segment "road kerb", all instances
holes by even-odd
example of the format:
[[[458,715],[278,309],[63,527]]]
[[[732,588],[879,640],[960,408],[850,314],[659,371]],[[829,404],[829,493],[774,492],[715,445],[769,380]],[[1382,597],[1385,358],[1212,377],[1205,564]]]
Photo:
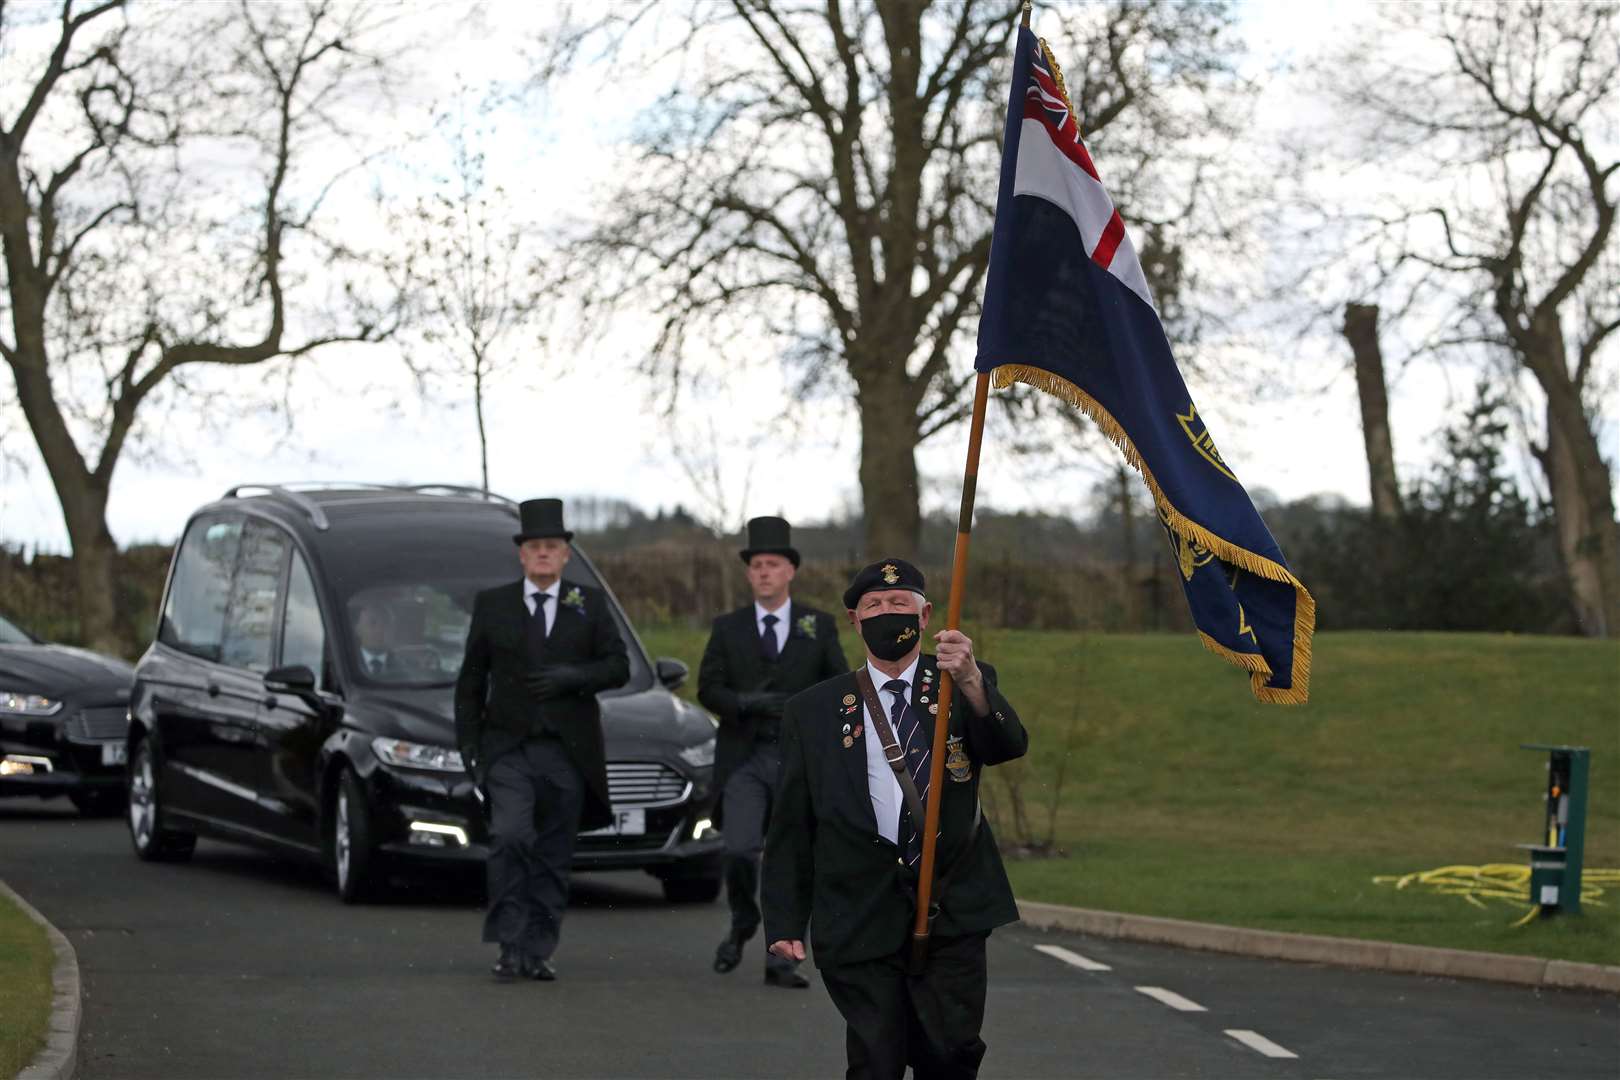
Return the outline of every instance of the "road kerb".
[[[0,891],[44,929],[54,954],[52,977],[53,995],[45,1045],[30,1064],[17,1074],[17,1080],[72,1080],[76,1072],[79,1036],[81,1027],[81,983],[76,953],[68,939],[38,911],[0,879]]]
[[[1094,936],[1258,957],[1345,967],[1540,986],[1620,993],[1620,967],[1562,961],[1526,956],[1418,946],[1396,943],[1253,929],[1159,917],[1078,908],[1019,899],[1018,906],[1023,924],[1035,929],[1068,931]]]

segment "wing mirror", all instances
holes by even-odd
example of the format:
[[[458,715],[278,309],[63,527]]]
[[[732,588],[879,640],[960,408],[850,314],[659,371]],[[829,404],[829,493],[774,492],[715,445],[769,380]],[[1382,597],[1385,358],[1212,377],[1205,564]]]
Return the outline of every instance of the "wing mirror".
[[[306,665],[298,664],[273,668],[263,676],[264,685],[271,691],[302,696],[314,694],[316,687],[316,674]]]
[[[664,657],[656,660],[655,671],[660,684],[673,692],[685,683],[689,675],[688,665],[677,659]]]

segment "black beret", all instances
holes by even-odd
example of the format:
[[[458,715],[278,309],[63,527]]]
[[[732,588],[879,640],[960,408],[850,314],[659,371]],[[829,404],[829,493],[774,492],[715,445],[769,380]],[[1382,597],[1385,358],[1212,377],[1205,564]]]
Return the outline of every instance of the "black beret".
[[[925,578],[921,571],[907,561],[897,558],[887,558],[869,565],[858,571],[843,596],[845,608],[853,611],[862,596],[869,592],[902,589],[925,595]]]

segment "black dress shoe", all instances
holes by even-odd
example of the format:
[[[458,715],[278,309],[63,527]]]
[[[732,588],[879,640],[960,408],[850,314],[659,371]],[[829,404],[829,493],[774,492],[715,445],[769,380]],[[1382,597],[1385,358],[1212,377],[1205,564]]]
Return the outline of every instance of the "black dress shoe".
[[[522,954],[515,949],[503,947],[498,959],[491,969],[493,974],[497,979],[506,980],[521,978],[525,975],[525,966]]]
[[[727,936],[717,948],[713,966],[714,970],[719,973],[728,973],[736,968],[740,964],[745,940],[733,934]]]
[[[530,956],[525,967],[524,972],[525,977],[538,981],[553,981],[557,980],[557,973],[548,960]]]
[[[810,981],[794,967],[766,967],[765,972],[765,984],[772,986],[794,989],[807,989],[810,985]]]

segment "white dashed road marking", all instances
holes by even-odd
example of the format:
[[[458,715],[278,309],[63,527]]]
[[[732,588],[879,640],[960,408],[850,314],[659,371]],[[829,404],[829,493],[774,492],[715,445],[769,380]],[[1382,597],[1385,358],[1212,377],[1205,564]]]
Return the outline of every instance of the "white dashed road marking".
[[[1174,1009],[1185,1012],[1203,1012],[1207,1011],[1203,1006],[1169,990],[1159,987],[1139,986],[1134,988],[1139,992],[1153,998]]]
[[[1225,1034],[1270,1058],[1297,1058],[1298,1055],[1284,1048],[1252,1030],[1228,1029]]]
[[[1112,970],[1110,966],[1096,961],[1059,946],[1042,944],[1035,946],[1036,950],[1044,954],[1055,958],[1082,970],[1096,972],[1104,972]]]

